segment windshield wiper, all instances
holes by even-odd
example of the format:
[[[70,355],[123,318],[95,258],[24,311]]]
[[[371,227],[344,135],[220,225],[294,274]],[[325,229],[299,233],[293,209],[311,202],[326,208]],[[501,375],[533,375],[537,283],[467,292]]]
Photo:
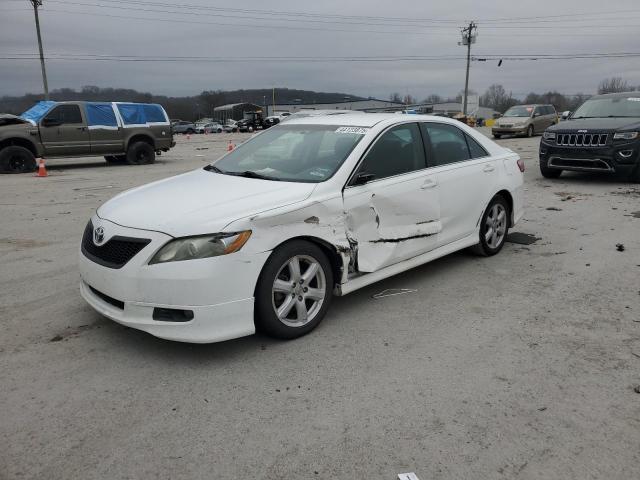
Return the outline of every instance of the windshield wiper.
[[[222,174],[226,174],[228,173],[224,171],[213,165],[208,165],[204,167],[204,170]]]
[[[226,174],[231,175],[257,179],[277,181],[280,181],[280,179],[276,177],[266,176],[251,170],[247,170],[240,172],[225,172]]]

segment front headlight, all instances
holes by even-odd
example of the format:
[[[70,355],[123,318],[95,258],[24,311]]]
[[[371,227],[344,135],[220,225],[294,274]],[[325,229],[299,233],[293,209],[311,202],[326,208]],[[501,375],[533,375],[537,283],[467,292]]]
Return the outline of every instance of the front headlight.
[[[618,132],[614,134],[614,140],[633,140],[637,138],[639,134],[639,132]]]
[[[251,230],[247,231],[232,233],[222,233],[190,237],[179,238],[171,241],[166,244],[156,253],[149,263],[150,265],[154,264],[179,261],[208,258],[237,252],[248,240],[251,235]]]
[[[543,138],[546,140],[554,140],[556,137],[556,133],[554,132],[549,132],[545,131],[543,134]]]

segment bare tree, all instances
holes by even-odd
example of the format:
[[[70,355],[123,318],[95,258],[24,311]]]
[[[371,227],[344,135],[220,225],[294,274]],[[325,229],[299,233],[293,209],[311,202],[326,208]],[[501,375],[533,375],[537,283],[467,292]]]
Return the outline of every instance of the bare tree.
[[[395,92],[391,94],[389,98],[391,102],[399,103],[403,103],[403,101],[402,97],[399,92]]]
[[[488,107],[500,112],[504,112],[510,107],[519,103],[512,95],[510,92],[509,95],[501,84],[492,84],[480,98],[480,104],[483,106]]]
[[[422,101],[425,103],[429,103],[433,104],[442,103],[444,98],[437,94],[431,94]]]
[[[629,86],[627,82],[623,78],[619,77],[614,77],[602,80],[598,87],[598,94],[614,93],[630,91],[634,90],[634,88]]]
[[[409,105],[417,103],[416,102],[416,101],[415,97],[414,97],[409,94],[408,94],[404,96],[403,100],[402,100],[405,105]]]

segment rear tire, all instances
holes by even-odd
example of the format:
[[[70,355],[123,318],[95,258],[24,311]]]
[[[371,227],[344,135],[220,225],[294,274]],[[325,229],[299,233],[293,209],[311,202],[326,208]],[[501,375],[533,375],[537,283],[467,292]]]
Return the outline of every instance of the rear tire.
[[[504,245],[509,230],[511,214],[509,204],[502,195],[495,195],[491,201],[483,214],[480,224],[479,243],[472,248],[473,252],[482,256],[492,256],[500,252]]]
[[[154,163],[155,159],[155,152],[153,147],[148,143],[144,141],[137,141],[130,145],[127,151],[126,162],[131,165],[141,165]]]
[[[543,177],[548,178],[559,178],[562,173],[561,169],[548,168],[548,160],[546,160],[540,159],[540,170]]]
[[[333,273],[330,262],[324,252],[315,244],[300,240],[294,240],[277,248],[268,259],[259,277],[255,292],[256,327],[270,336],[283,339],[293,339],[309,333],[322,321],[331,303],[333,287]]]
[[[0,173],[17,174],[22,173],[26,173],[35,171],[37,167],[35,157],[31,151],[26,148],[19,146],[10,146],[3,148],[0,152]]]

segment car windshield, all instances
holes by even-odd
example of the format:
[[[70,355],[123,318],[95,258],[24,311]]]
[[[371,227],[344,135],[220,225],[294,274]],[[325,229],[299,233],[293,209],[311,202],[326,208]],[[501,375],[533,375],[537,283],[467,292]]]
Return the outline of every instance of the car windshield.
[[[533,107],[529,106],[517,106],[509,109],[504,115],[506,117],[530,117],[533,111]]]
[[[572,117],[573,119],[582,118],[596,118],[619,117],[640,117],[640,94],[636,95],[631,94],[627,97],[610,97],[596,98],[588,100],[581,106],[576,111]]]
[[[354,127],[342,127],[335,125],[284,125],[280,124],[263,132],[231,152],[207,169],[226,174],[285,181],[317,183],[327,180],[335,173],[366,132],[366,128]]]

